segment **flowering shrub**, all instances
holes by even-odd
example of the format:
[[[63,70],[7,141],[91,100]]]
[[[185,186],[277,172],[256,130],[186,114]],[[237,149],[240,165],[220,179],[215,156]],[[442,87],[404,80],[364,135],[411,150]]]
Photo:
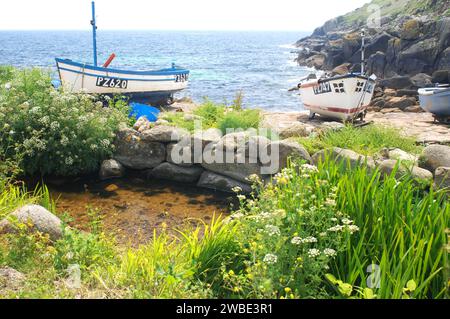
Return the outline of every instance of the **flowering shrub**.
[[[22,157],[21,166],[26,174],[51,174],[67,176],[91,172],[98,168],[100,162],[112,154],[113,148],[112,142],[119,125],[127,121],[127,116],[124,108],[104,108],[102,102],[96,102],[94,96],[69,94],[64,92],[55,90],[51,85],[50,76],[45,72],[38,69],[29,70],[14,70],[5,84],[6,75],[2,77],[4,83],[0,83],[0,144],[7,158],[14,158],[20,153]]]
[[[292,164],[290,168],[285,169],[275,177],[274,183],[263,187],[256,176],[252,178],[256,188],[261,188],[258,198],[247,199],[242,195],[238,195],[242,207],[231,217],[240,224],[242,251],[248,255],[245,274],[237,275],[228,271],[224,275],[230,290],[242,297],[267,298],[316,298],[326,295],[324,278],[329,270],[329,265],[336,256],[345,249],[345,243],[352,234],[360,230],[344,213],[336,209],[336,188],[320,177],[315,166]]]

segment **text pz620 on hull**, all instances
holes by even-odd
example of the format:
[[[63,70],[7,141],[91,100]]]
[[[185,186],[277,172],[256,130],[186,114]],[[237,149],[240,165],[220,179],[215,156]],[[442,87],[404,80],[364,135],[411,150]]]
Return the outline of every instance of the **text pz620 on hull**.
[[[173,63],[171,67],[165,69],[145,71],[136,71],[107,68],[115,57],[114,52],[101,68],[97,62],[97,48],[96,35],[97,31],[95,11],[95,2],[92,0],[92,21],[91,21],[93,37],[93,64],[81,63],[76,62],[66,59],[56,59],[57,68],[62,86],[69,92],[76,93],[102,94],[111,95],[117,94],[130,96],[134,100],[142,100],[148,103],[155,104],[170,104],[173,100],[173,94],[188,87],[189,70],[178,67]]]

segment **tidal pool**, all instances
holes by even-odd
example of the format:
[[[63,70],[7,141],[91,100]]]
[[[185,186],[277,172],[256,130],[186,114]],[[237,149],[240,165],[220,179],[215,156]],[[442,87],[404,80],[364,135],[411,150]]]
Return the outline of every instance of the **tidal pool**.
[[[58,185],[47,182],[49,190],[56,203],[57,210],[60,214],[65,213],[69,218],[71,226],[84,230],[89,230],[89,221],[88,210],[97,210],[102,218],[105,231],[114,234],[120,243],[129,243],[133,245],[144,243],[152,239],[155,229],[157,233],[166,228],[170,233],[175,234],[175,229],[182,229],[199,225],[202,221],[208,223],[216,216],[227,216],[230,212],[230,204],[236,202],[233,195],[198,188],[194,185],[179,184],[158,180],[148,180],[138,177],[128,177],[130,178],[105,181],[100,181],[93,179],[81,179],[75,182]]]

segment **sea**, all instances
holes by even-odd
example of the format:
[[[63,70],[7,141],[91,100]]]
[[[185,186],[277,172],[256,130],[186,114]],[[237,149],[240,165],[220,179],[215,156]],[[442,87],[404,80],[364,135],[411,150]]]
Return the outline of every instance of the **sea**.
[[[99,63],[104,63],[112,52],[117,56],[110,67],[137,70],[150,70],[170,67],[172,63],[187,68],[191,71],[189,89],[176,94],[176,98],[189,97],[196,102],[201,102],[206,98],[219,103],[232,103],[238,93],[242,91],[244,107],[286,112],[303,110],[298,92],[288,92],[289,89],[296,86],[300,78],[308,74],[311,70],[298,66],[295,60],[297,50],[293,44],[307,34],[300,32],[264,32],[178,31],[99,31],[97,42]],[[67,58],[75,61],[93,63],[92,37],[90,31],[0,31],[0,65],[11,65],[19,67],[42,67],[50,69],[57,79],[55,57]]]

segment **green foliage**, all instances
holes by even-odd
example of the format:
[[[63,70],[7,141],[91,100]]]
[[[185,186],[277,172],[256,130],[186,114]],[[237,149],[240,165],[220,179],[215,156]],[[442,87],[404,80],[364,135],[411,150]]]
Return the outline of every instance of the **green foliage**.
[[[101,102],[95,102],[95,98],[91,96],[70,94],[55,90],[51,85],[49,74],[39,69],[27,69],[23,70],[13,69],[9,87],[0,86],[0,145],[6,158],[14,160],[20,159],[20,166],[26,174],[37,174],[74,175],[91,172],[97,169],[101,161],[112,154],[114,133],[122,123],[127,123],[128,119],[123,105],[117,108],[104,108]]]
[[[235,111],[227,112],[221,120],[217,124],[219,129],[225,134],[227,133],[227,130],[234,130],[239,129],[246,130],[251,128],[255,128],[255,129],[259,128],[261,120],[261,114],[259,110],[251,109],[253,110],[249,110]]]
[[[446,288],[446,279],[444,273],[446,258],[444,247],[447,241],[446,230],[449,224],[450,207],[445,199],[445,195],[432,189],[426,193],[422,192],[410,178],[396,180],[394,175],[382,179],[379,172],[370,173],[364,168],[349,170],[331,163],[324,163],[318,168],[330,182],[338,187],[338,209],[351,217],[361,230],[356,237],[349,238],[347,243],[348,251],[344,254],[340,254],[332,267],[334,275],[347,283],[366,288],[367,278],[372,274],[366,272],[367,267],[373,264],[378,264],[380,272],[371,276],[379,276],[381,287],[375,291],[379,298],[402,298],[403,289],[410,280],[417,282],[418,286],[412,294],[414,298],[441,298]]]
[[[399,148],[407,152],[418,154],[422,148],[415,145],[415,139],[402,136],[397,129],[376,125],[372,125],[361,128],[356,128],[349,125],[340,130],[329,130],[312,138],[300,138],[298,141],[312,154],[322,149],[337,147],[349,149],[364,155],[373,155],[385,148]]]
[[[236,271],[242,271],[244,267],[242,262],[241,249],[236,239],[237,229],[237,225],[233,224],[227,225],[222,223],[223,220],[214,218],[209,225],[204,224],[202,228],[197,228],[193,231],[180,232],[186,243],[188,254],[188,259],[192,262],[194,278],[203,282],[209,285],[213,291],[221,297],[225,292],[222,290],[223,280],[221,276],[222,269],[233,269]]]
[[[243,249],[249,256],[245,262],[247,269],[241,273],[227,274],[228,288],[238,296],[248,298],[323,298],[327,296],[324,281],[329,265],[338,253],[345,251],[345,243],[358,229],[348,217],[336,208],[337,190],[320,175],[315,167],[308,165],[293,164],[275,177],[275,183],[261,188],[259,197],[247,201],[241,196],[241,209],[232,217],[238,220],[239,238]],[[338,222],[343,222],[343,226],[336,228]]]
[[[227,129],[239,129],[246,130],[250,128],[258,129],[262,120],[261,112],[258,110],[246,110],[242,109],[242,98],[240,94],[238,94],[232,106],[228,107],[225,105],[219,105],[207,99],[199,106],[193,110],[192,119],[187,120],[184,113],[179,113],[167,112],[162,115],[162,118],[168,121],[172,125],[185,129],[192,133],[196,130],[195,121],[198,121],[201,125],[201,129],[218,128],[224,133],[226,133]]]
[[[66,228],[64,232],[64,238],[60,240],[55,244],[54,264],[54,269],[61,273],[65,272],[69,265],[75,264],[79,265],[83,275],[87,276],[94,267],[104,267],[109,264],[114,262],[116,257],[116,252],[114,248],[114,241],[105,238],[104,234],[84,233],[77,230]]]

